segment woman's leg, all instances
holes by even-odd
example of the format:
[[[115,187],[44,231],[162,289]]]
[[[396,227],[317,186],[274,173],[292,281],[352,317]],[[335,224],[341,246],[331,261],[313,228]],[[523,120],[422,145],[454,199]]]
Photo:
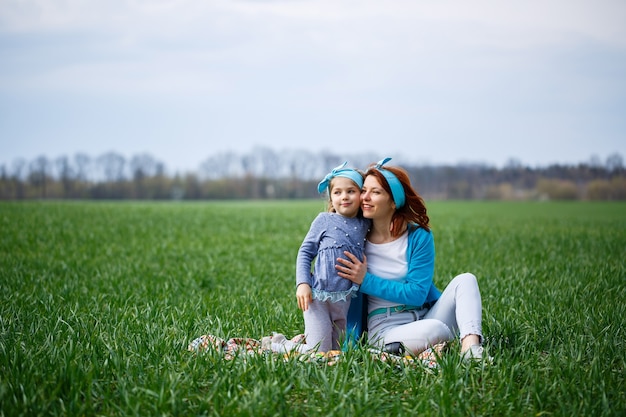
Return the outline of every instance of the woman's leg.
[[[401,342],[405,348],[416,355],[432,346],[441,342],[452,340],[455,336],[446,325],[442,321],[434,319],[422,319],[392,328],[384,334],[384,345],[396,342]]]
[[[443,292],[440,298],[424,317],[426,319],[434,319],[439,320],[446,324],[454,333],[459,333],[462,341],[469,346],[463,346],[467,348],[472,344],[480,344],[482,340],[482,305],[480,293],[476,277],[470,273],[465,273],[455,277],[448,285]]]
[[[444,341],[452,340],[455,336],[445,324],[441,320],[427,319],[419,319],[426,314],[427,310],[425,309],[418,311],[410,311],[387,315],[379,315],[368,320],[368,338],[370,344],[379,348],[383,349],[386,345],[398,342],[402,343],[405,349],[409,350],[414,354],[418,354],[431,346]]]
[[[416,354],[435,344],[445,341],[453,340],[459,333],[463,342],[461,352],[465,351],[473,344],[479,344],[482,340],[482,303],[476,277],[470,273],[464,273],[454,278],[446,288],[437,303],[426,312],[407,312],[383,316],[377,316],[369,321],[369,339],[371,343],[381,348],[390,343],[397,342],[403,343],[406,348]]]

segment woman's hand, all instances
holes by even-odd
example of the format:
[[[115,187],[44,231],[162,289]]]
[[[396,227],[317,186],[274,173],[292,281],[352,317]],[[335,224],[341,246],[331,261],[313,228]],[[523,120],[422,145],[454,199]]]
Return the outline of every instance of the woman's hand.
[[[311,288],[309,284],[300,284],[297,288],[296,294],[298,306],[302,311],[307,311],[309,304],[312,300],[312,292]]]
[[[337,261],[342,265],[336,265],[335,267],[338,271],[338,275],[343,278],[345,278],[359,285],[363,282],[367,269],[367,260],[365,255],[363,255],[363,261],[360,261],[355,255],[345,250],[344,253],[348,259],[341,258],[337,258]]]

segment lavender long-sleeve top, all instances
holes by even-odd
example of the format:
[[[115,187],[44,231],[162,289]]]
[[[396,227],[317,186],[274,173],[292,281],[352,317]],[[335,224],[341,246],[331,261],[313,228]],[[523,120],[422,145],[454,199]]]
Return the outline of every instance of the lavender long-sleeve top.
[[[296,263],[296,286],[305,283],[311,285],[313,298],[323,301],[329,301],[334,302],[352,297],[359,289],[358,285],[353,283],[349,280],[339,277],[335,268],[337,257],[345,257],[343,251],[348,251],[363,260],[363,251],[371,221],[360,217],[348,218],[336,213],[325,212],[319,214],[314,220],[298,252]],[[313,271],[311,271],[311,264],[315,260]]]

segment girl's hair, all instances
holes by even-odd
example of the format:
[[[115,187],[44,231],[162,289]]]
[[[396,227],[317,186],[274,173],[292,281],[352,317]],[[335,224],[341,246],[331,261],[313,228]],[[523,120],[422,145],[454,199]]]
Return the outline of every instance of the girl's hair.
[[[418,225],[428,231],[430,231],[429,219],[424,200],[415,190],[411,185],[408,173],[402,168],[390,166],[386,166],[380,169],[385,169],[394,174],[401,183],[404,190],[406,200],[404,205],[400,208],[397,207],[392,217],[392,226],[391,230],[392,236],[397,237],[404,231],[404,226],[413,223]],[[372,175],[375,177],[393,201],[391,189],[385,177],[373,163],[365,173],[365,177]]]
[[[333,213],[337,212],[336,211],[332,204],[332,200],[331,195],[333,187],[333,183],[334,177],[332,180],[331,178],[328,188],[327,211]],[[358,170],[359,169],[354,169],[354,171],[361,175],[364,179],[365,176],[362,171]],[[360,207],[359,210],[357,214],[357,216],[361,216],[362,214],[362,210]],[[361,189],[358,184],[354,183],[357,189],[361,190]]]

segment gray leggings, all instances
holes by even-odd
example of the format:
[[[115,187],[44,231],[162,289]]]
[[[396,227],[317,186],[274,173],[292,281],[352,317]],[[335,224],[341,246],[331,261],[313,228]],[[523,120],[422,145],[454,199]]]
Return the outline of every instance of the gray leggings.
[[[303,314],[305,327],[304,333],[306,338],[306,344],[296,344],[290,341],[286,341],[282,344],[285,351],[291,351],[295,349],[302,353],[315,349],[321,352],[327,352],[330,350],[339,350],[345,334],[346,326],[346,319],[350,303],[350,299],[333,303],[329,302],[322,302],[314,298],[307,309]],[[273,344],[271,349],[276,350],[274,344]]]
[[[476,277],[470,273],[465,273],[455,277],[448,285],[437,302],[429,309],[416,310],[389,314],[381,314],[368,319],[368,337],[370,343],[381,348],[388,343],[401,342],[409,350],[416,354],[435,344],[454,339],[456,335],[463,339],[466,335],[475,334],[482,340],[482,307],[481,298]]]

